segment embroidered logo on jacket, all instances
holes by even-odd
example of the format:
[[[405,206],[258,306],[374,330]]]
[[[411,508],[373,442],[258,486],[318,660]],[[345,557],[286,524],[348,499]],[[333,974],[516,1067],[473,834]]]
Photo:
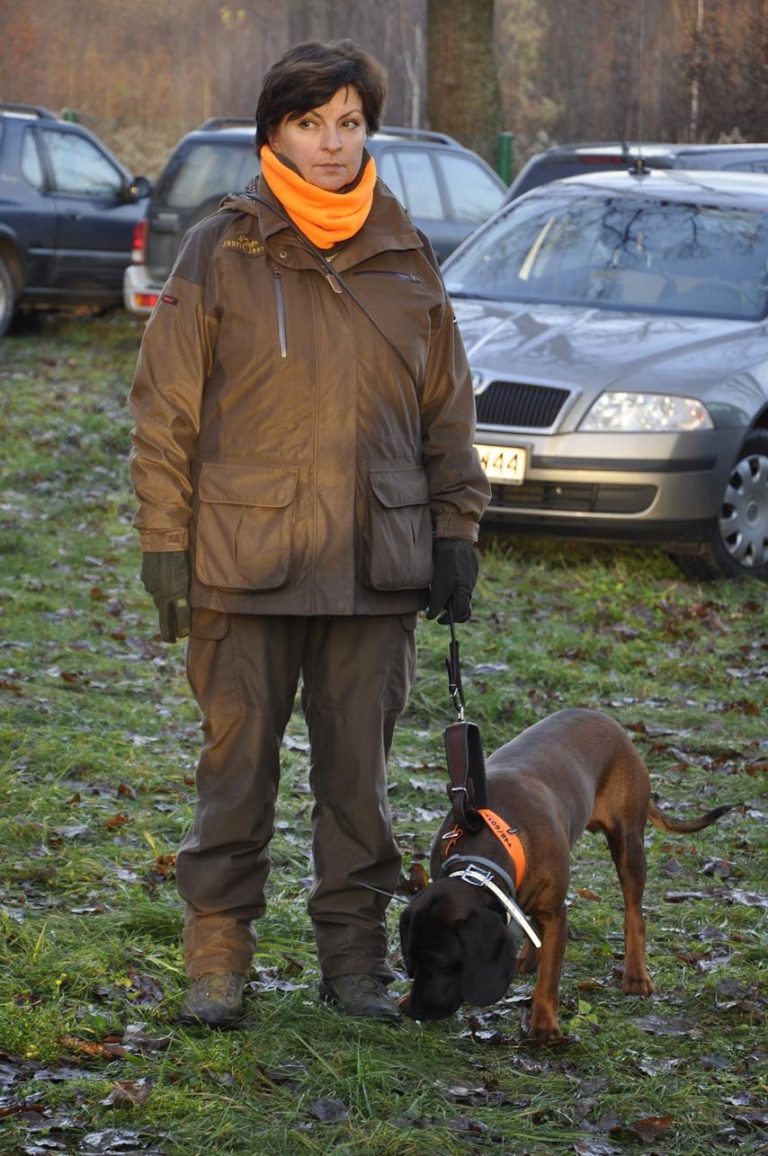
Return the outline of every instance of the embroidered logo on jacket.
[[[237,238],[223,241],[223,248],[237,250],[245,253],[250,256],[258,256],[264,254],[264,246],[260,241],[252,240],[244,234],[240,234]]]

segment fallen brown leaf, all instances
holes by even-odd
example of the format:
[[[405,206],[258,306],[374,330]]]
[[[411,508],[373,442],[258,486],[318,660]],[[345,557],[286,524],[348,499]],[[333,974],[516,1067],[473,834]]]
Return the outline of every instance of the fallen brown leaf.
[[[72,1051],[85,1055],[109,1060],[125,1056],[127,1050],[118,1042],[108,1040],[101,1042],[90,1041],[71,1036],[63,1036],[60,1040],[61,1045]]]
[[[669,1130],[674,1121],[673,1116],[666,1116],[664,1117],[647,1117],[639,1119],[627,1125],[628,1129],[633,1132],[643,1141],[647,1143],[651,1143],[660,1135]]]

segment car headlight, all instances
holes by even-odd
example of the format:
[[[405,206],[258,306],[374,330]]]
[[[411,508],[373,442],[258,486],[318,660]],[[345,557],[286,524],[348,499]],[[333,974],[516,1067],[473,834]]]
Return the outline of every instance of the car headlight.
[[[690,431],[714,428],[714,424],[705,406],[697,399],[670,395],[608,391],[599,396],[580,425],[581,430],[591,432],[657,432]]]

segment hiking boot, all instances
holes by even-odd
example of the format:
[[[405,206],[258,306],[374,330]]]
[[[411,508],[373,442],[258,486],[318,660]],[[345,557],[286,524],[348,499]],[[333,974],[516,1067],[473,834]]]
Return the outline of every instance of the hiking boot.
[[[401,1019],[401,1013],[386,993],[385,985],[373,975],[349,974],[331,978],[324,978],[320,984],[319,993],[322,1001],[336,1005],[346,1014],[352,1016],[397,1020]]]
[[[243,991],[246,979],[244,975],[229,971],[214,971],[202,975],[193,980],[180,1009],[179,1020],[183,1024],[203,1025],[213,1028],[228,1028],[241,1016],[243,1008]]]

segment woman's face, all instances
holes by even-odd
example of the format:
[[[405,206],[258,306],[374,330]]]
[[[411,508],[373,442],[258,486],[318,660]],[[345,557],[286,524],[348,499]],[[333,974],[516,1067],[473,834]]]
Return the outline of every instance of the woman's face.
[[[306,181],[329,191],[337,191],[355,179],[361,164],[366,135],[366,124],[360,97],[356,89],[350,86],[339,89],[328,102],[296,118],[284,117],[270,141],[273,151],[282,154],[292,162]]]

